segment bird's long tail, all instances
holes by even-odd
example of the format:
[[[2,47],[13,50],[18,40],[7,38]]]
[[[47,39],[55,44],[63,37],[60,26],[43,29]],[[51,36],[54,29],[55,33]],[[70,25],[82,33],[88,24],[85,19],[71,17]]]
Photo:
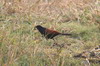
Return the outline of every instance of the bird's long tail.
[[[61,35],[66,35],[71,36],[73,34],[67,34],[69,33],[63,34],[61,32]]]

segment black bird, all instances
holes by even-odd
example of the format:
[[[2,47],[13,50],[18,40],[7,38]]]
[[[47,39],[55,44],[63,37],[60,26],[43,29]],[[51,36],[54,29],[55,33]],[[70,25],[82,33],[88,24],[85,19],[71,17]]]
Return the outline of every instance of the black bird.
[[[68,35],[69,36],[73,34],[64,33],[66,34],[58,32],[54,30],[48,29],[39,25],[38,25],[34,27],[37,28],[40,33],[47,39],[54,39],[55,36],[60,35]]]

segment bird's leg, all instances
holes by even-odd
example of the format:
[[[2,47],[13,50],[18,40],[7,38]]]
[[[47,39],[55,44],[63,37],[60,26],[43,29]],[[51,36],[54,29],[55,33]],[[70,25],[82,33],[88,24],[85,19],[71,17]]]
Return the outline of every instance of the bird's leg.
[[[54,43],[57,43],[55,39],[53,38]]]
[[[55,43],[51,44],[51,47],[55,46],[55,44],[57,44],[56,40],[53,38],[52,38],[54,42]]]

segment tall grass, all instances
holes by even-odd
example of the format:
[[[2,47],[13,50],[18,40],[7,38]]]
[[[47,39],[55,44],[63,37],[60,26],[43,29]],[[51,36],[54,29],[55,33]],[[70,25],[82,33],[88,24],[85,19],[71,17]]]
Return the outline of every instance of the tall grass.
[[[77,59],[73,58],[73,55],[81,52],[84,51],[90,50],[94,48],[98,45],[100,45],[100,14],[99,16],[100,12],[99,5],[100,7],[100,1],[98,0],[54,0],[10,0],[1,0],[0,3],[0,66],[83,66],[82,62],[83,62],[84,59]],[[56,47],[51,48],[51,45],[54,44],[54,41],[50,40],[45,40],[45,38],[41,37],[40,33],[37,32],[37,30],[34,30],[34,26],[38,25],[38,24],[42,25],[48,28],[50,28],[56,30],[60,32],[67,33],[72,33],[73,35],[72,37],[60,36],[55,37],[56,41],[59,45],[63,45],[65,46],[61,48],[58,46],[54,46]],[[91,63],[90,62],[91,66],[99,66],[99,63]],[[71,44],[70,46],[68,45]]]

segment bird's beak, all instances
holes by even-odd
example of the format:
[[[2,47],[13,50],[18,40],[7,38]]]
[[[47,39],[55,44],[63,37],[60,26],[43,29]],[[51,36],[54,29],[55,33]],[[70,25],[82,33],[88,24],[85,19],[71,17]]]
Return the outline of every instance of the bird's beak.
[[[34,27],[34,30],[36,30],[36,27]]]

